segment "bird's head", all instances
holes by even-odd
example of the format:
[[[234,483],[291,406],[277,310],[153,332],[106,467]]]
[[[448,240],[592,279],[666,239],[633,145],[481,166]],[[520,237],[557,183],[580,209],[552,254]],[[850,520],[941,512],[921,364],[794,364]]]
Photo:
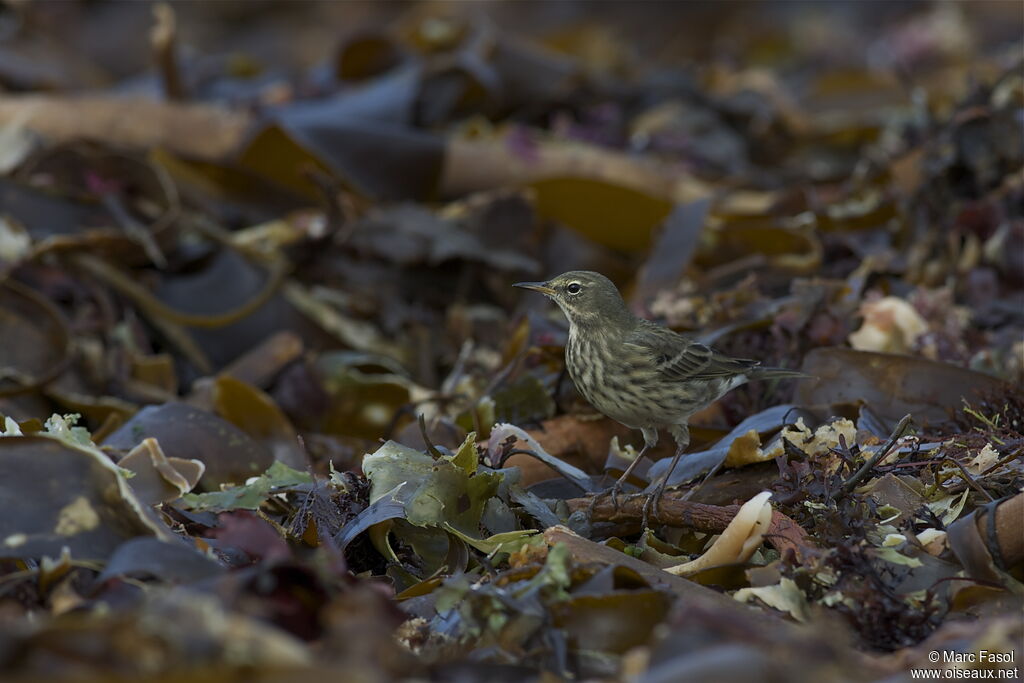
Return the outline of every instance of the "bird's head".
[[[619,324],[632,321],[633,318],[615,285],[605,276],[593,271],[569,271],[544,282],[528,282],[518,283],[513,286],[540,292],[557,303],[572,324],[582,326]]]

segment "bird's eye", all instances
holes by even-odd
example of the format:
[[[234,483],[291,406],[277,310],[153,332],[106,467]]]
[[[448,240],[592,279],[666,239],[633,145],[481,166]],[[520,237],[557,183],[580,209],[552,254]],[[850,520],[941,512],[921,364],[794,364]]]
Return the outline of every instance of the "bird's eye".
[[[567,292],[572,295],[579,294],[582,289],[580,283],[573,282],[568,285],[566,289]]]

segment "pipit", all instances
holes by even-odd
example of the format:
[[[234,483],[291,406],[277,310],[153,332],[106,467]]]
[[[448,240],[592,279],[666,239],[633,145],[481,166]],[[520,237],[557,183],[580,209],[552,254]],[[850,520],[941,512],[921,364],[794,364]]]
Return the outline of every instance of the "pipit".
[[[804,377],[802,373],[781,368],[760,367],[758,361],[727,357],[705,345],[631,313],[613,283],[603,275],[590,271],[570,271],[545,282],[523,282],[513,286],[540,292],[557,303],[571,323],[565,353],[567,369],[579,391],[598,411],[630,428],[642,430],[645,445],[612,488],[611,495],[614,501],[639,461],[658,441],[658,428],[666,428],[676,441],[676,451],[668,469],[644,507],[644,525],[650,512],[654,511],[672,472],[689,444],[688,419],[694,414],[734,388],[752,379]]]

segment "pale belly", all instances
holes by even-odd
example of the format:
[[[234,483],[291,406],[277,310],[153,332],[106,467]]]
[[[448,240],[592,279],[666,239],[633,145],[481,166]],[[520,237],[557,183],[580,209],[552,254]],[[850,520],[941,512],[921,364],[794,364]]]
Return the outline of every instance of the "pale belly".
[[[691,415],[717,399],[732,387],[732,382],[715,380],[684,383],[677,380],[662,380],[655,368],[628,364],[609,350],[602,353],[593,347],[582,347],[571,342],[566,349],[569,373],[577,388],[587,401],[601,413],[631,428],[657,427],[685,423]]]

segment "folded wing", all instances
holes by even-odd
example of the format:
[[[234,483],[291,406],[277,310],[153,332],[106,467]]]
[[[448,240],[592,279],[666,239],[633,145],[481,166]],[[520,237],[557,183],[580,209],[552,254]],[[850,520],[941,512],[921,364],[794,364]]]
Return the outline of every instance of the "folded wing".
[[[747,374],[759,363],[753,360],[730,358],[703,344],[682,336],[667,328],[643,320],[625,340],[626,353],[636,354],[654,365],[658,372],[668,379],[683,381],[718,379]]]

